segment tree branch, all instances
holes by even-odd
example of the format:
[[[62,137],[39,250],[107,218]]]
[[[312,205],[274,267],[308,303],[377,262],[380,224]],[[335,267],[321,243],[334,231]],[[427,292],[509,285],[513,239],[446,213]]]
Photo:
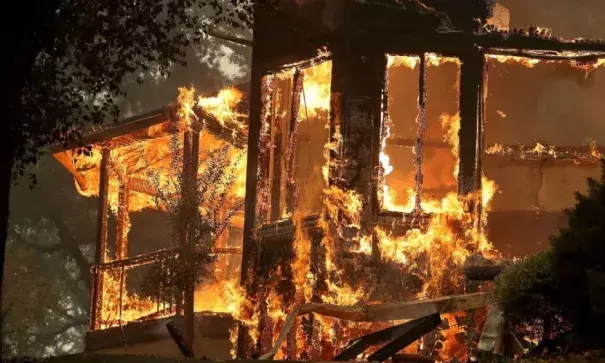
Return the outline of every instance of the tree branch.
[[[61,327],[54,330],[44,332],[40,332],[35,335],[37,335],[46,337],[55,336],[64,333],[68,330],[82,325],[87,325],[88,323],[88,319],[78,319],[67,323]]]
[[[43,245],[30,242],[13,227],[12,236],[17,240],[18,244],[19,244],[42,253],[53,253],[61,250],[65,248],[62,244],[47,245]]]
[[[49,218],[55,225],[60,239],[64,245],[76,262],[78,266],[80,275],[80,279],[84,282],[87,287],[90,287],[90,264],[88,260],[81,251],[77,242],[73,237],[69,228],[61,216],[56,212],[50,214]]]

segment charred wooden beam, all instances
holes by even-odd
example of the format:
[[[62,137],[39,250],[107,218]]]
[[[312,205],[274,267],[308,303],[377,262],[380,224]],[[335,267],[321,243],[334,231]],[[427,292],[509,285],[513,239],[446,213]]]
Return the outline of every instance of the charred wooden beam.
[[[477,50],[468,52],[462,60],[460,84],[460,113],[461,121],[459,133],[459,155],[460,159],[459,178],[459,195],[466,196],[474,193],[481,188],[480,158],[482,153],[480,148],[480,144],[482,139],[483,121],[481,118],[482,112],[482,86],[484,82],[485,66],[485,58],[483,52]]]
[[[291,98],[291,104],[290,115],[288,144],[285,149],[286,161],[286,209],[292,216],[297,208],[298,201],[297,198],[297,189],[295,177],[296,165],[296,152],[299,136],[299,124],[301,95],[304,98],[304,91],[303,87],[304,77],[304,72],[298,68],[294,74]]]
[[[240,38],[226,34],[218,30],[214,29],[208,31],[208,35],[212,36],[213,37],[231,42],[248,47],[252,47],[253,45],[253,41],[246,39]]]
[[[371,362],[382,362],[390,358],[395,354],[412,343],[417,340],[423,335],[437,328],[442,322],[439,313],[415,320],[405,324],[407,327],[406,331],[396,338],[391,342],[369,356],[367,360]]]
[[[259,240],[255,238],[255,233],[257,209],[258,175],[261,149],[260,149],[263,102],[263,77],[262,70],[257,67],[253,67],[251,75],[251,87],[249,121],[249,131],[247,149],[247,162],[244,230],[240,283],[245,287],[248,299],[255,300],[257,293],[256,272],[259,266],[260,250]],[[238,330],[237,356],[242,357],[248,356],[247,328],[241,323]],[[258,52],[253,52],[252,61],[256,65],[261,59]]]
[[[539,162],[551,160],[565,160],[581,162],[600,162],[601,157],[605,154],[605,147],[597,145],[585,146],[561,146],[537,144],[532,146],[526,145],[499,145],[493,145],[485,149],[485,156],[492,158],[500,157],[518,161],[526,161]]]
[[[107,258],[106,254],[107,246],[108,224],[109,202],[109,180],[110,158],[110,149],[104,148],[102,152],[102,157],[100,165],[99,195],[97,221],[97,236],[95,255],[95,265],[99,265],[105,263]],[[94,279],[91,290],[90,325],[90,331],[99,329],[101,324],[101,313],[103,297],[103,274],[98,268],[93,268],[92,275]]]
[[[605,53],[605,41],[585,39],[586,40],[576,39],[566,40],[561,38],[553,37],[544,37],[510,31],[506,32],[495,32],[476,34],[471,35],[478,46],[485,47],[489,53],[493,49],[500,50],[517,50],[522,49],[526,51],[559,52],[566,52],[573,57],[573,53],[578,52],[593,52],[598,56]]]
[[[476,293],[448,296],[439,298],[404,302],[370,305],[363,307],[345,306],[341,306],[330,304],[323,304],[309,303],[302,306],[301,314],[309,313],[313,312],[319,314],[352,321],[387,321],[409,319],[415,319],[438,313],[446,314],[454,312],[474,309],[486,306],[492,303],[494,297],[489,293],[480,292]]]
[[[179,330],[176,326],[173,321],[169,321],[166,325],[167,330],[175,343],[183,355],[188,358],[193,358],[194,354],[190,347],[186,342]]]
[[[138,130],[152,126],[166,121],[170,119],[170,113],[175,111],[176,107],[174,106],[168,106],[126,119],[122,121],[117,125],[109,128],[86,135],[80,139],[64,145],[57,145],[50,148],[54,152],[68,150],[84,146],[96,144],[119,137],[126,134],[132,133]]]
[[[200,129],[194,129],[185,132],[185,145],[184,150],[187,154],[184,155],[184,171],[183,183],[185,190],[184,197],[188,199],[183,202],[187,205],[198,205],[198,195],[197,174],[199,167],[200,135]],[[184,296],[184,318],[185,322],[184,337],[185,341],[189,347],[193,347],[194,337],[194,283],[192,280],[191,284],[185,287]],[[185,252],[184,261],[189,271],[193,265],[194,254],[196,247],[196,241],[190,237],[196,234],[194,221],[189,219],[194,216],[187,216],[187,220],[183,221],[186,231],[183,231],[184,236]]]
[[[416,121],[418,126],[415,149],[416,179],[415,211],[422,211],[422,198],[423,172],[423,161],[422,163],[424,139],[427,128],[427,113],[426,109],[427,93],[426,89],[427,77],[426,55],[424,53],[420,59],[420,66],[418,90],[419,94],[417,103],[418,113],[417,119]]]
[[[360,354],[364,352],[367,348],[381,344],[392,340],[410,331],[409,323],[398,324],[398,325],[377,331],[352,340],[346,348],[339,354],[332,359],[332,361],[343,361],[354,360]]]
[[[112,261],[100,264],[96,266],[99,270],[104,271],[120,267],[125,267],[130,268],[144,265],[157,262],[163,258],[173,256],[177,256],[182,250],[178,247],[174,248],[171,248],[159,250],[151,253],[135,256],[121,260]],[[236,247],[213,247],[211,253],[215,255],[241,255],[241,249]]]
[[[560,61],[575,62],[581,64],[589,65],[592,63],[596,63],[601,58],[605,57],[605,53],[601,54],[590,53],[586,54],[581,52],[562,54],[556,51],[533,51],[525,49],[499,49],[495,48],[489,50],[489,55],[512,57],[517,57],[534,59],[548,61]]]
[[[391,136],[386,139],[386,143],[388,146],[401,147],[407,147],[411,148],[416,147],[416,140]],[[423,143],[423,147],[438,148],[451,150],[452,146],[448,142],[442,141],[425,140]]]
[[[116,260],[124,260],[127,256],[128,244],[128,240],[127,236],[129,228],[129,204],[130,190],[128,181],[122,181],[119,188],[118,204],[117,227],[116,237],[115,256]]]

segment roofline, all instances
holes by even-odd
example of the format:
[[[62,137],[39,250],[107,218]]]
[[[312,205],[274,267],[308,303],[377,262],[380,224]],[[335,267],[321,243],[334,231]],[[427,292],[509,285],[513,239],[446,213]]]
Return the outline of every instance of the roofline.
[[[59,144],[48,147],[51,153],[56,153],[66,151],[85,146],[91,145],[105,141],[156,125],[165,122],[172,120],[178,108],[177,103],[171,103],[163,107],[159,108],[118,121],[114,125],[104,129],[85,134],[79,139],[70,141],[66,144]],[[249,87],[249,83],[245,83],[235,86],[240,89]],[[199,113],[203,116],[210,116],[201,109]],[[209,92],[202,95],[216,95],[218,92]]]

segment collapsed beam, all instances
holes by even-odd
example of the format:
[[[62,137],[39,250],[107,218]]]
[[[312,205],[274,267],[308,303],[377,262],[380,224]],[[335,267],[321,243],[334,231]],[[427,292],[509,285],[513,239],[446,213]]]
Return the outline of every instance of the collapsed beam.
[[[437,328],[442,323],[439,313],[412,321],[402,325],[406,328],[397,338],[374,353],[366,359],[371,362],[382,362],[388,359],[401,350],[420,338],[423,335]]]
[[[412,325],[413,327],[417,321],[412,321],[391,327],[372,333],[363,336],[353,340],[350,342],[348,347],[331,360],[336,361],[343,361],[354,360],[358,355],[362,353],[368,348],[389,341],[391,341],[397,338],[410,333]],[[439,321],[435,327],[440,324],[440,318]],[[431,319],[434,319],[434,316],[430,316]]]
[[[461,311],[470,310],[490,305],[493,301],[493,296],[489,293],[482,292],[476,293],[450,296],[432,299],[393,303],[370,305],[364,307],[348,306],[341,306],[330,304],[309,303],[304,305],[301,309],[301,314],[310,313],[315,313],[345,320],[364,322],[390,321],[395,320],[415,319],[438,313],[446,314]]]

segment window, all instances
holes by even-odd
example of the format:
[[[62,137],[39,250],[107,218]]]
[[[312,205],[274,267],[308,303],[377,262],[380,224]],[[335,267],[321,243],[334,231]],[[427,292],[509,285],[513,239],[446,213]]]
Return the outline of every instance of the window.
[[[387,105],[382,134],[383,142],[380,158],[382,179],[379,194],[382,210],[409,213],[417,209],[417,199],[420,192],[421,210],[425,212],[435,212],[446,195],[457,191],[457,156],[459,120],[457,116],[458,110],[458,84],[459,66],[456,59],[444,58],[429,54],[423,63],[420,56],[388,56],[387,83]],[[424,98],[418,92],[422,89],[427,93]],[[422,69],[422,64],[427,64],[425,73]],[[416,155],[420,147],[421,153]]]
[[[269,220],[274,221],[292,216],[296,213],[304,215],[320,214],[322,207],[322,197],[327,181],[324,173],[329,155],[325,152],[330,136],[330,124],[331,60],[309,66],[287,70],[275,75],[266,76],[265,81],[273,84],[269,105],[269,125],[270,149],[268,161],[269,189]]]

